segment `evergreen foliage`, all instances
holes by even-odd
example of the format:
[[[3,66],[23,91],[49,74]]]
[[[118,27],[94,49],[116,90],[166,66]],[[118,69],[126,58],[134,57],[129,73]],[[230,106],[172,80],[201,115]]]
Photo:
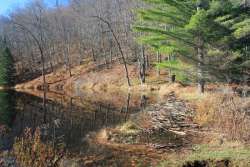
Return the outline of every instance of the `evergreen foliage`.
[[[6,47],[5,42],[0,42],[0,86],[13,86],[15,83],[15,70],[14,63],[10,50]]]
[[[249,4],[245,1],[241,1],[219,1],[220,3],[213,2],[213,6],[216,10],[215,14],[217,22],[224,26],[230,31],[231,35],[230,42],[226,43],[228,46],[228,50],[231,51],[230,55],[230,59],[228,59],[224,65],[227,70],[228,70],[228,74],[233,80],[237,80],[239,82],[246,82],[250,75],[250,51],[249,47],[250,43],[250,8]]]
[[[173,55],[182,61],[187,62],[197,67],[198,71],[197,72],[198,79],[206,80],[219,79],[225,81],[225,79],[235,80],[243,75],[243,71],[249,71],[249,41],[250,34],[249,7],[243,4],[239,1],[223,0],[142,0],[146,3],[147,7],[138,11],[138,21],[134,27],[136,31],[143,32],[145,35],[138,40],[140,42],[156,47],[163,53],[171,56]],[[172,67],[166,65],[167,69]]]

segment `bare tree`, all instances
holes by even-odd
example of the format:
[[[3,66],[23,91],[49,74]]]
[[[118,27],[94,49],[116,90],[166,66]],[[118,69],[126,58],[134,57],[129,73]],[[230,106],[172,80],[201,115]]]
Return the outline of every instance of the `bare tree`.
[[[100,20],[106,24],[107,24],[107,25],[111,32],[113,36],[118,47],[123,61],[125,72],[126,77],[128,86],[131,86],[129,75],[128,71],[127,64],[124,54],[119,41],[118,40],[118,39],[110,23],[106,20],[101,17],[97,16],[92,16]]]

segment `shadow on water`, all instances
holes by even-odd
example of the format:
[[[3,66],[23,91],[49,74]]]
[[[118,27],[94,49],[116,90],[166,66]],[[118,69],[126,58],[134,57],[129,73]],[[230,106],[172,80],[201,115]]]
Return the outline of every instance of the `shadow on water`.
[[[15,122],[16,112],[15,108],[16,102],[15,93],[12,91],[0,91],[0,150],[4,149],[8,149],[11,145],[11,142],[13,142],[13,138],[12,137],[8,135],[8,131],[13,127],[14,120]]]
[[[11,127],[16,113],[15,112],[15,96],[13,99],[14,92],[12,91],[0,91],[0,112],[1,116],[0,119],[0,123],[1,125],[5,125],[9,127]]]
[[[117,97],[119,100],[119,105],[118,105],[107,100],[103,101],[96,99],[99,96],[86,94],[82,97],[68,97],[62,96],[53,101],[49,94],[42,92],[40,97],[35,96],[28,94],[16,92],[0,92],[0,114],[1,112],[0,124],[8,127],[9,131],[7,134],[1,136],[2,149],[9,149],[13,143],[15,137],[21,136],[27,126],[34,131],[38,126],[41,130],[43,140],[49,141],[55,147],[64,147],[68,153],[82,155],[91,155],[95,152],[99,152],[101,148],[98,146],[89,145],[88,138],[89,135],[102,129],[108,127],[113,127],[127,121],[131,114],[142,111],[146,105],[151,103],[145,95],[141,96],[132,96],[132,94],[123,95],[123,98]]]

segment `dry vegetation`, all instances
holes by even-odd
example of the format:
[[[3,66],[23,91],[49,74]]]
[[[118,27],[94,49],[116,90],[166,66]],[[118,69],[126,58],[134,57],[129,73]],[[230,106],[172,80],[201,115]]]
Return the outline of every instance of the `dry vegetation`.
[[[222,164],[222,166],[228,163],[232,166],[248,166],[250,162],[247,157],[249,153],[249,137],[250,121],[249,117],[250,101],[249,97],[243,98],[235,93],[223,93],[222,90],[230,88],[230,86],[222,86],[218,89],[213,85],[208,85],[206,93],[202,95],[198,94],[194,86],[184,86],[177,84],[163,84],[159,86],[159,92],[164,102],[164,98],[171,92],[175,92],[178,98],[182,99],[195,109],[194,122],[201,126],[200,132],[198,132],[198,136],[194,136],[193,145],[192,150],[184,148],[180,151],[183,157],[183,161],[178,162],[179,153],[171,153],[166,156],[167,161],[164,161],[163,166],[180,166],[185,164],[188,165],[187,161],[191,165],[197,160],[206,164],[218,166],[218,164]],[[126,141],[124,142],[128,145],[136,141],[136,136],[141,133],[141,128],[142,126],[145,130],[153,125],[147,120],[150,120],[146,113],[140,113],[140,118],[136,119],[137,122],[130,121],[123,125],[119,126],[115,129],[109,129],[106,133],[108,139],[115,135],[117,139],[110,139],[114,142],[120,142],[116,140]],[[135,138],[128,142],[127,138]],[[109,133],[113,133],[110,137],[109,137]]]
[[[233,91],[234,87],[229,85],[216,84],[208,84],[204,94],[200,94],[197,90],[195,85],[185,86],[179,82],[171,84],[167,82],[167,73],[163,73],[158,77],[155,75],[156,71],[154,68],[148,70],[145,84],[141,85],[138,76],[138,68],[134,65],[129,65],[128,68],[132,83],[132,87],[128,88],[124,77],[123,66],[117,63],[113,64],[111,68],[101,67],[88,61],[83,65],[72,68],[72,77],[63,69],[45,76],[50,90],[47,94],[48,99],[62,103],[66,106],[72,101],[74,105],[86,108],[90,111],[94,111],[99,103],[111,104],[115,108],[125,105],[130,91],[133,94],[130,100],[130,107],[137,106],[142,93],[150,96],[151,93],[157,94],[158,99],[149,99],[152,101],[164,102],[170,93],[174,92],[178,99],[185,101],[190,106],[195,109],[195,114],[193,119],[191,119],[202,128],[192,138],[190,145],[184,147],[176,153],[174,152],[168,152],[168,154],[162,154],[162,149],[158,150],[149,145],[150,138],[153,135],[148,135],[148,132],[142,132],[142,129],[150,129],[152,123],[148,120],[152,119],[145,113],[139,113],[138,118],[130,121],[113,129],[106,129],[97,134],[92,142],[99,144],[120,152],[132,152],[153,161],[154,156],[156,163],[165,158],[166,160],[161,163],[162,166],[172,166],[193,165],[196,159],[198,163],[202,163],[216,166],[219,163],[224,164],[228,159],[231,165],[240,164],[247,166],[249,162],[245,155],[249,153],[248,143],[249,144],[250,115],[248,115],[250,107],[250,98],[240,98],[237,93]],[[39,90],[43,83],[42,76],[29,82],[15,86],[18,90],[24,91],[43,98],[43,92]],[[23,157],[30,157],[27,153],[20,154],[24,151],[18,145],[21,141],[17,141],[15,150],[20,159],[19,160],[22,164],[31,162]],[[85,92],[84,100],[74,95],[80,92]],[[182,156],[183,161],[178,161],[179,156]],[[42,151],[50,152],[49,147]],[[42,160],[39,157],[37,164]],[[41,150],[36,154],[39,156]],[[134,164],[141,164],[139,161]],[[156,140],[166,140],[163,138]],[[182,133],[174,132],[179,135]]]
[[[123,113],[127,122],[116,127],[105,127],[88,138],[93,145],[107,147],[117,154],[125,153],[129,155],[146,158],[154,163],[166,159],[159,166],[250,166],[250,97],[240,97],[236,90],[239,85],[227,85],[223,83],[239,83],[248,87],[249,77],[249,48],[248,19],[248,4],[244,0],[244,5],[226,1],[227,8],[233,12],[224,13],[222,9],[223,1],[210,1],[195,3],[191,1],[185,1],[185,5],[180,1],[153,1],[149,4],[140,1],[120,0],[71,0],[68,5],[57,4],[52,9],[41,1],[33,1],[23,8],[10,13],[9,17],[0,18],[1,34],[6,38],[16,66],[16,82],[26,82],[16,85],[15,89],[24,92],[43,98],[43,110],[46,111],[46,99],[56,102],[67,108],[79,107],[84,112],[93,113],[106,104],[107,112],[115,111],[113,117]],[[54,148],[53,144],[43,140],[39,128],[33,133],[30,129],[26,129],[23,136],[16,138],[12,152],[20,166],[35,167],[56,166],[63,156],[63,148]],[[232,18],[231,23],[232,27],[227,27],[223,21],[218,21],[218,16],[228,19],[228,14]],[[143,103],[145,99],[157,104],[145,108]],[[0,125],[0,133],[10,130],[4,126]],[[136,163],[132,160],[130,166],[140,165],[145,166],[143,162]],[[138,113],[134,112],[129,113],[130,108],[142,111],[147,111]],[[153,64],[160,66],[167,69],[156,69]],[[138,10],[138,16],[133,12],[141,7],[143,11]],[[184,85],[183,82],[189,82],[191,85]],[[198,91],[195,82],[200,86]],[[201,16],[197,15],[201,8]],[[213,11],[219,14],[212,15]],[[208,13],[203,16],[202,12]]]
[[[177,98],[183,100],[190,106],[195,109],[195,113],[193,121],[202,127],[192,141],[191,146],[185,147],[176,152],[162,153],[162,150],[155,149],[148,145],[147,140],[142,140],[138,143],[138,135],[146,137],[147,133],[141,133],[141,129],[149,129],[152,125],[147,114],[144,112],[138,115],[141,118],[133,119],[123,125],[120,125],[114,129],[108,129],[102,130],[97,134],[92,142],[102,145],[116,151],[130,153],[138,154],[138,157],[147,157],[149,162],[155,158],[154,163],[166,159],[159,164],[161,166],[173,166],[192,165],[195,163],[202,163],[216,166],[221,163],[223,165],[228,162],[232,166],[239,165],[243,167],[250,165],[247,156],[249,153],[249,135],[250,123],[249,119],[250,99],[240,97],[235,93],[223,93],[227,89],[233,89],[227,85],[208,85],[206,89],[206,93],[201,95],[197,91],[195,85],[184,86],[179,83],[170,84],[164,81],[165,74],[159,78],[153,77],[154,70],[150,73],[146,84],[141,86],[138,80],[136,80],[136,72],[134,67],[130,67],[130,72],[134,79],[133,81],[134,85],[129,90],[133,92],[134,89],[139,92],[143,90],[144,94],[149,94],[153,92],[159,95],[160,102],[164,102],[166,98],[171,92],[175,92]],[[74,88],[77,83],[80,91],[85,91],[85,99],[95,99],[95,103],[102,102],[115,104],[118,106],[125,104],[128,97],[123,88],[124,78],[119,72],[123,68],[116,64],[112,69],[96,70],[97,69],[83,70],[87,67],[77,67],[73,70],[75,74],[74,79],[64,80],[65,83],[72,83]],[[31,160],[24,159],[25,156],[30,157],[20,148],[21,140],[17,140],[15,147],[15,151],[18,155],[22,163],[27,163]],[[62,101],[62,96],[69,92],[73,93],[67,89],[63,89],[65,93],[61,96],[58,94],[61,90],[55,89],[56,96],[48,92],[47,96],[50,100],[57,101]],[[64,72],[58,72],[61,74],[55,75],[51,74],[47,75],[48,80],[52,83],[59,78],[52,76],[60,76]],[[131,98],[130,106],[137,106],[139,96],[136,95]],[[73,99],[74,105],[86,107],[86,104],[81,104],[81,98]],[[37,79],[27,84],[33,86],[42,82]],[[41,152],[52,152],[47,147]],[[65,105],[69,104],[69,99],[65,99]],[[43,93],[41,92],[35,95],[42,97]],[[142,162],[138,160],[138,162],[132,162],[137,165]],[[177,161],[181,155],[183,161]],[[93,100],[88,103],[93,105]],[[33,142],[32,147],[36,147]],[[17,88],[23,88],[25,85]],[[115,139],[112,137],[116,135]],[[35,152],[38,156],[40,154]],[[55,84],[53,87],[56,88]]]
[[[52,144],[48,143],[43,143],[41,140],[41,133],[40,129],[36,129],[36,130],[33,135],[31,129],[26,129],[23,136],[19,138],[17,138],[14,144],[13,149],[13,154],[16,159],[17,163],[21,166],[30,166],[37,167],[52,166],[56,166],[56,165],[63,156],[64,155],[63,148],[59,149],[54,149]]]

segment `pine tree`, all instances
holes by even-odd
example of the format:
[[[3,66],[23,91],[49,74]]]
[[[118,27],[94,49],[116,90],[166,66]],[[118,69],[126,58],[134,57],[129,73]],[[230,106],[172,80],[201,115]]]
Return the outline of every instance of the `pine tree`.
[[[15,77],[14,79],[15,71],[13,58],[10,51],[6,46],[5,42],[2,42],[0,48],[0,86],[7,87],[13,86],[15,83]]]
[[[135,26],[135,29],[146,33],[145,38],[150,39],[146,42],[153,42],[159,46],[159,48],[169,54],[174,54],[181,60],[195,65],[197,69],[197,73],[198,87],[200,92],[204,92],[204,86],[206,78],[206,74],[209,72],[218,73],[214,71],[218,68],[212,66],[209,62],[206,62],[208,49],[216,42],[224,39],[229,33],[228,29],[216,22],[214,18],[209,15],[211,1],[207,0],[144,0],[150,7],[146,9],[139,10],[138,12],[140,21],[142,24]]]
[[[213,2],[213,12],[216,18],[216,21],[221,24],[227,28],[231,31],[231,39],[228,45],[228,49],[232,52],[229,60],[225,62],[224,66],[228,73],[230,79],[239,82],[245,82],[248,78],[249,80],[250,72],[250,16],[250,4],[243,0],[239,0],[235,1],[221,1]]]

